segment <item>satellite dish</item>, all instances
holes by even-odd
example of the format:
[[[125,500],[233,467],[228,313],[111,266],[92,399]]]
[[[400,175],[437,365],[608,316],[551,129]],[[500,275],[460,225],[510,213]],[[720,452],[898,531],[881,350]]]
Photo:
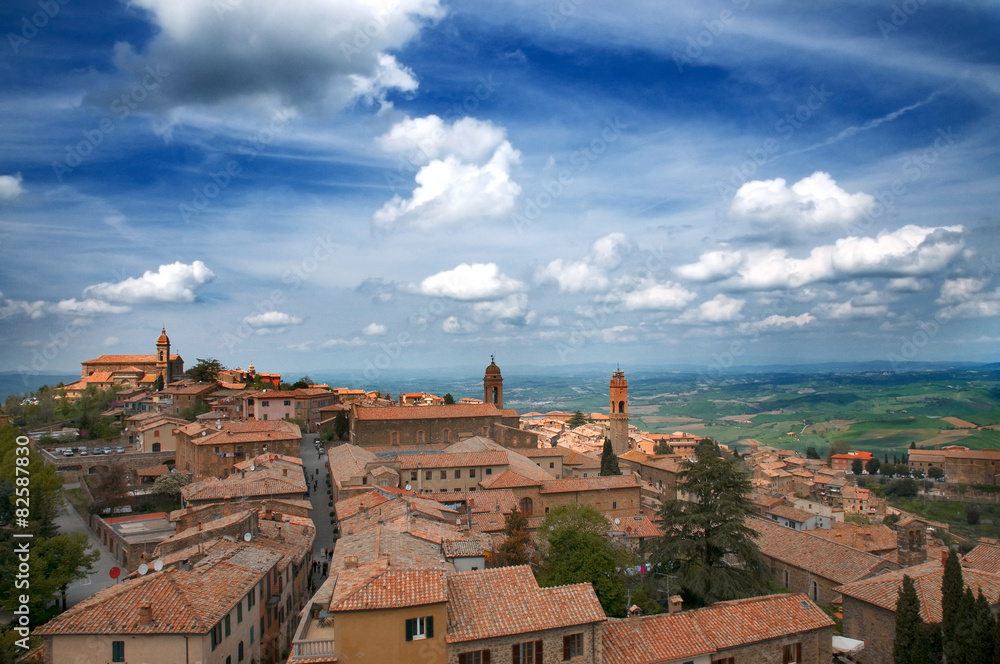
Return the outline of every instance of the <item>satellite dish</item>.
[[[162,570],[162,569],[164,565],[162,560],[158,559],[153,563],[153,570],[158,571]]]
[[[253,471],[255,470],[255,464],[252,463],[250,467],[250,470]]]
[[[616,526],[620,524],[620,518],[615,518],[614,522]]]
[[[252,537],[251,533],[247,532],[243,537],[244,541],[249,542],[251,541]]]
[[[147,565],[144,563],[139,566],[137,571],[140,575],[144,575],[148,573],[149,569]]]
[[[410,484],[406,484],[405,486],[405,490],[409,491],[411,490],[411,486]]]

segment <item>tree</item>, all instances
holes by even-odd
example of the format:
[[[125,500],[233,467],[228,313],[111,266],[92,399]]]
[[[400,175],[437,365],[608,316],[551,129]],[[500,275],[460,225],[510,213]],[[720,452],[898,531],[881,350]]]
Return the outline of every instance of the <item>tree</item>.
[[[196,401],[189,406],[181,410],[179,414],[182,418],[191,421],[195,421],[198,415],[206,413],[210,411],[210,407],[205,403],[201,401]]]
[[[153,486],[152,491],[155,494],[168,496],[173,499],[179,499],[181,495],[181,487],[185,486],[191,482],[191,476],[184,473],[169,473],[161,476],[156,479]]]
[[[164,390],[164,378],[162,373],[157,375],[156,380],[155,378],[153,389],[157,392]]]
[[[896,524],[900,519],[899,515],[894,513],[890,513],[885,516],[883,520],[883,525],[890,527]]]
[[[893,480],[886,485],[885,492],[887,496],[908,497],[914,497],[918,495],[919,486],[915,480],[908,478]]]
[[[46,609],[50,601],[62,598],[62,609],[66,609],[66,592],[70,584],[86,577],[94,572],[93,565],[99,557],[98,553],[90,549],[87,535],[80,533],[60,533],[50,537],[38,538],[32,541],[30,549],[31,563],[27,578],[30,588],[29,615],[33,624],[40,624],[46,621],[51,612]],[[19,595],[26,591],[16,588],[14,582],[18,564],[18,556],[8,555],[0,559],[0,607],[9,611],[19,605]],[[4,533],[3,544],[6,550],[11,551],[14,543],[8,539],[10,533]]]
[[[667,441],[663,440],[655,442],[654,451],[654,455],[670,455],[675,453],[672,448]]]
[[[583,425],[587,423],[587,418],[580,410],[576,410],[568,421],[569,428],[575,428]]]
[[[304,389],[310,387],[310,383],[301,379],[291,384],[291,389]]]
[[[863,464],[860,459],[856,458],[852,462],[851,468],[854,475],[861,475],[863,470]]]
[[[838,439],[833,441],[828,452],[828,460],[832,459],[833,456],[839,454],[845,454],[851,450],[851,444],[846,439]]]
[[[885,463],[880,466],[879,471],[880,474],[887,477],[890,477],[896,474],[897,470],[896,465],[889,463]]]
[[[212,382],[216,380],[219,372],[226,369],[219,361],[213,358],[202,359],[198,358],[196,364],[189,368],[186,372],[191,379],[198,382]]]
[[[16,440],[20,433],[17,427],[8,424],[0,426],[0,495],[9,496],[0,507],[0,528],[9,525],[15,516],[13,498],[16,494],[17,480],[17,467],[22,469],[21,477],[30,477],[30,496],[28,517],[29,523],[28,529],[37,537],[53,535],[58,531],[54,520],[63,504],[62,489],[62,478],[56,474],[54,467],[45,463],[40,456],[29,446],[18,446]],[[17,459],[25,457],[16,450],[20,447],[27,449],[27,466],[17,466]],[[10,551],[3,547],[2,551]]]
[[[912,440],[909,446],[909,449],[916,449],[916,444]]]
[[[120,457],[110,457],[105,468],[91,477],[95,477],[95,483],[91,488],[96,499],[109,506],[120,506],[130,501],[129,475],[130,469]]]
[[[495,563],[497,567],[530,564],[534,557],[529,536],[526,530],[527,524],[527,518],[515,508],[506,516],[504,533],[506,538],[497,551]]]
[[[454,405],[455,401],[453,395],[449,392],[444,395],[443,400],[444,405]]]
[[[547,587],[577,583],[591,583],[606,614],[610,616],[624,616],[626,612],[626,597],[624,576],[619,572],[615,548],[607,538],[610,525],[606,518],[590,506],[567,505],[554,509],[547,515],[539,530],[544,553],[537,577],[540,586]]]
[[[678,474],[678,487],[691,494],[693,502],[665,501],[661,509],[663,537],[655,543],[652,559],[661,573],[676,578],[686,601],[695,605],[706,605],[718,601],[761,595],[766,589],[769,575],[755,540],[759,535],[746,524],[747,517],[757,515],[757,508],[746,498],[752,492],[752,485],[744,464],[733,457],[719,458],[709,443],[697,446],[695,462],[685,461],[683,470]]]
[[[969,507],[966,511],[966,520],[969,525],[978,525],[980,521],[980,512],[974,507]]]
[[[945,651],[950,651],[954,646],[956,627],[960,620],[959,613],[964,587],[961,565],[956,550],[950,549],[945,563],[942,580],[942,638]]]
[[[621,475],[622,473],[619,467],[617,456],[614,451],[609,438],[606,437],[601,458],[601,467],[600,476]]]
[[[904,575],[898,595],[895,618],[895,638],[893,646],[893,664],[924,664],[927,655],[923,652],[924,639],[922,635],[922,627],[923,621],[920,615],[920,604],[913,581],[908,575]]]
[[[881,464],[877,458],[873,456],[873,457],[868,460],[865,465],[865,469],[869,475],[873,475],[877,474]]]
[[[809,446],[806,451],[806,459],[815,459],[817,460],[821,458],[817,451],[815,447]]]
[[[943,469],[939,467],[930,467],[927,471],[927,476],[932,479],[939,479],[944,477],[945,473]]]
[[[333,431],[338,441],[344,441],[349,431],[349,421],[346,412],[342,410],[337,412],[334,420]]]

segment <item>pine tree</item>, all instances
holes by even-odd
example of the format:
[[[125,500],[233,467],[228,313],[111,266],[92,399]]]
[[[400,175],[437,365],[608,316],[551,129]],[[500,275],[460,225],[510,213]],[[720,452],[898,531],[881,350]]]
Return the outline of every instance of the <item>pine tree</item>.
[[[955,636],[955,630],[959,615],[959,610],[962,599],[964,586],[961,566],[955,550],[950,550],[945,563],[943,575],[942,588],[942,640],[945,653],[950,653]]]
[[[612,447],[610,439],[606,437],[601,458],[601,467],[600,476],[621,475],[622,473],[619,467],[618,459]]]
[[[969,650],[965,657],[967,662],[985,663],[993,661],[995,652],[993,641],[993,617],[988,600],[980,589],[977,597],[974,602],[972,613],[966,618],[971,622]]]
[[[921,664],[925,661],[922,649],[924,641],[922,627],[923,622],[920,613],[920,604],[913,581],[908,575],[904,575],[901,588],[898,595],[895,618],[895,638],[893,648],[893,664]]]

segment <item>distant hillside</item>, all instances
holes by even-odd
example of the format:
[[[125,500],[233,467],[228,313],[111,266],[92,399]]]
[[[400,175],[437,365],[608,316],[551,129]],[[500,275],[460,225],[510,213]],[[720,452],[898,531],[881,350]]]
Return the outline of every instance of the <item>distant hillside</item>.
[[[55,385],[60,382],[69,383],[79,380],[81,374],[47,373],[43,372],[36,375],[29,375],[23,376],[17,372],[0,372],[0,405],[12,394],[20,394],[33,391],[43,385]]]

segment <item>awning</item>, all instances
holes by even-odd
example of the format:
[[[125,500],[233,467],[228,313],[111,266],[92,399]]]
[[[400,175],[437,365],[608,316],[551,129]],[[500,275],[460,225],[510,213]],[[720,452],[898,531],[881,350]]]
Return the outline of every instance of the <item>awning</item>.
[[[862,651],[865,645],[863,641],[836,635],[832,637],[832,648],[834,653],[841,653],[854,655]]]

